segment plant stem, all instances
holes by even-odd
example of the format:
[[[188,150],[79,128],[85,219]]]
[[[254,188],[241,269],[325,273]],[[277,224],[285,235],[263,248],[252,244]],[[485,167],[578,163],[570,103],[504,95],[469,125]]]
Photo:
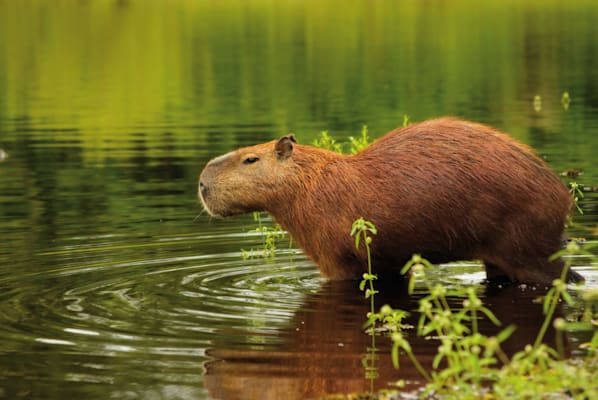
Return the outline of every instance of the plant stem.
[[[570,265],[568,262],[566,262],[562,271],[560,280],[555,280],[553,285],[554,295],[550,297],[550,302],[549,307],[546,313],[545,318],[537,337],[533,347],[536,349],[539,347],[542,342],[547,331],[549,325],[553,319],[554,314],[557,306],[560,299],[563,295],[563,291],[566,291],[566,285],[563,283],[566,282],[566,278]]]
[[[417,370],[422,376],[426,381],[431,382],[432,380],[431,376],[429,374],[423,367],[412,352],[407,352],[408,355],[411,361]]]
[[[554,315],[560,296],[558,292],[556,292],[552,299],[548,309],[542,325],[533,346],[535,350],[540,346],[547,331],[549,325],[552,320],[552,316]]]
[[[375,312],[374,289],[373,279],[369,279],[369,287],[371,291],[370,302],[370,312],[373,313]],[[372,276],[372,272],[371,257],[370,248],[366,235],[366,239],[365,241],[366,245],[366,249],[368,268],[368,273],[371,277]]]

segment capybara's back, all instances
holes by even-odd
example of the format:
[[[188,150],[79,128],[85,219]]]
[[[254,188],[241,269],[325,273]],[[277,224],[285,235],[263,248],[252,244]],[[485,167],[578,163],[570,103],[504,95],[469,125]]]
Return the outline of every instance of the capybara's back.
[[[560,248],[565,223],[571,204],[569,193],[556,174],[527,147],[489,127],[452,118],[442,118],[412,125],[388,133],[356,156],[343,156],[311,147],[298,145],[290,135],[277,141],[240,150],[210,162],[200,177],[201,197],[208,210],[223,209],[222,215],[258,210],[269,211],[316,262],[324,274],[334,279],[358,278],[366,268],[365,253],[356,249],[349,235],[352,222],[362,216],[376,225],[379,231],[372,244],[374,269],[378,272],[397,270],[416,252],[436,263],[477,258],[484,262],[489,278],[504,278],[515,281],[549,283],[561,274],[563,263],[560,259],[549,261],[549,257]],[[567,279],[574,282],[583,278],[571,271]],[[237,189],[243,182],[248,181],[248,189]],[[243,158],[248,154],[254,154],[248,163]],[[232,160],[233,155],[241,160],[236,166]],[[255,169],[256,159],[264,164]]]
[[[551,263],[547,259],[560,248],[565,222],[571,206],[571,200],[567,189],[553,171],[527,147],[497,131],[482,125],[451,119],[440,119],[413,125],[386,135],[356,157],[354,162],[366,170],[369,165],[378,165],[377,173],[371,177],[374,182],[370,201],[381,206],[371,208],[371,216],[381,232],[394,231],[399,233],[390,239],[384,235],[375,239],[382,253],[393,252],[400,264],[414,252],[420,253],[437,262],[465,259],[482,259],[490,277],[504,276],[512,280],[528,282],[550,282],[561,274],[562,264],[560,260]],[[390,201],[376,202],[375,198]]]

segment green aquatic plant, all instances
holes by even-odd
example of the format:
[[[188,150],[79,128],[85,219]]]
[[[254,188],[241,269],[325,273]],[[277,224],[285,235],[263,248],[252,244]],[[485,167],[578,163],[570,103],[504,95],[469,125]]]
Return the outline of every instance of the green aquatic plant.
[[[316,147],[332,151],[339,153],[342,153],[342,144],[336,142],[334,138],[329,135],[328,131],[321,131],[320,136],[311,143]]]
[[[543,302],[543,311],[545,318],[533,346],[534,349],[538,349],[542,342],[546,333],[550,323],[553,319],[557,306],[562,301],[566,302],[569,306],[573,304],[573,299],[567,290],[566,277],[567,273],[570,268],[570,262],[566,262],[561,275],[559,279],[554,280],[552,287],[545,296]],[[550,259],[551,261],[559,258],[565,255],[570,255],[578,253],[580,250],[578,245],[574,242],[570,242],[565,249],[554,254]]]
[[[253,249],[247,250],[241,249],[241,254],[244,259],[249,259],[255,257],[262,257],[266,259],[270,259],[275,257],[278,242],[286,237],[286,233],[279,224],[275,224],[274,226],[266,224],[263,221],[260,212],[253,212],[253,220],[258,224],[257,228],[249,231],[259,233],[262,239],[262,247],[259,249]]]
[[[569,185],[569,192],[573,201],[574,205],[579,213],[579,214],[583,215],[583,211],[579,204],[579,200],[584,198],[584,194],[580,185],[576,182],[570,182]]]
[[[373,282],[377,279],[377,275],[373,274],[371,258],[371,253],[372,235],[377,235],[377,230],[373,223],[369,222],[362,217],[353,222],[351,232],[351,236],[355,238],[355,246],[359,251],[360,243],[363,242],[366,252],[368,272],[363,274],[362,279],[359,286],[361,291],[365,291],[365,298],[370,300],[371,309],[370,310],[373,314],[375,311],[375,304],[374,300],[375,294],[379,292],[375,290]]]
[[[322,131],[319,136],[311,143],[316,147],[340,153],[344,153],[342,144],[337,142],[327,131]],[[361,135],[357,137],[350,136],[348,139],[349,153],[353,155],[358,153],[367,147],[370,143],[367,126],[362,127]]]
[[[540,393],[550,394],[551,398],[593,399],[598,397],[598,326],[598,291],[594,289],[587,289],[581,292],[585,310],[579,321],[569,322],[562,318],[553,319],[557,304],[563,301],[572,305],[573,300],[567,291],[563,280],[571,262],[566,261],[567,266],[560,279],[555,280],[553,286],[545,296],[543,302],[544,322],[533,345],[529,344],[521,351],[515,354],[507,364],[498,372],[497,379],[492,389],[497,399],[516,396],[520,398],[535,398]],[[591,341],[579,345],[579,350],[585,352],[585,356],[572,359],[565,358],[563,333],[568,330],[593,332]],[[592,254],[583,250],[575,243],[571,241],[565,249],[553,257],[583,255],[595,260]],[[552,320],[557,340],[555,349],[541,342],[548,327]]]
[[[377,235],[377,230],[373,223],[361,217],[353,222],[350,235],[355,238],[355,247],[358,251],[362,242],[366,250],[367,264],[367,272],[363,274],[359,287],[364,293],[365,298],[370,300],[370,311],[368,314],[368,323],[365,325],[370,327],[371,339],[371,346],[366,349],[366,353],[362,360],[362,364],[365,370],[365,375],[366,379],[370,380],[370,391],[373,392],[374,385],[374,381],[378,376],[378,370],[376,366],[376,362],[378,358],[375,337],[375,306],[375,296],[378,292],[374,287],[374,282],[377,278],[372,269],[371,255],[372,235]]]
[[[366,125],[363,125],[360,136],[356,138],[352,136],[349,137],[349,141],[350,147],[349,153],[353,155],[358,153],[367,147],[370,143],[368,133],[368,129]]]
[[[543,299],[544,322],[533,344],[528,345],[510,359],[500,347],[516,328],[510,325],[495,336],[485,336],[478,331],[477,322],[480,316],[484,316],[497,325],[501,324],[489,309],[485,307],[472,288],[450,292],[442,285],[431,282],[425,272],[433,265],[416,254],[403,270],[411,272],[409,287],[412,293],[415,280],[422,281],[428,293],[419,303],[420,318],[417,329],[418,335],[439,340],[438,352],[432,363],[432,372],[428,373],[417,360],[403,331],[402,314],[388,306],[380,308],[380,317],[391,316],[397,320],[397,326],[391,329],[390,337],[393,343],[392,356],[394,366],[399,368],[399,353],[406,354],[427,383],[419,394],[419,398],[465,399],[490,398],[535,398],[541,393],[577,399],[598,398],[598,330],[596,330],[598,313],[598,292],[594,290],[583,296],[586,303],[586,314],[583,319],[594,326],[594,333],[591,341],[580,346],[588,355],[581,360],[565,360],[561,333],[568,329],[569,324],[562,318],[555,318],[556,305],[564,301],[569,304],[573,301],[564,284],[565,269],[561,278],[556,280]],[[557,333],[557,350],[542,342],[552,320]],[[446,301],[449,296],[464,296],[461,309],[451,309]],[[555,257],[580,253],[579,247],[573,243]]]
[[[367,125],[363,125],[359,136],[357,137],[349,136],[348,141],[349,149],[348,154],[354,155],[360,152],[372,143],[368,134],[368,129]],[[342,144],[338,142],[330,135],[328,131],[322,131],[318,137],[311,144],[316,147],[340,153],[344,153]],[[407,127],[410,123],[410,118],[408,115],[404,114],[402,118],[402,127]]]
[[[478,319],[483,315],[496,325],[501,324],[489,309],[485,307],[473,288],[449,290],[444,286],[431,280],[426,272],[434,266],[420,255],[414,255],[401,271],[405,274],[410,272],[408,290],[411,295],[414,290],[416,280],[423,282],[428,294],[418,302],[420,316],[417,328],[417,335],[425,337],[435,337],[441,342],[432,364],[433,370],[431,374],[425,372],[419,363],[414,363],[422,376],[428,383],[426,390],[427,394],[456,390],[463,395],[479,393],[484,383],[493,378],[494,367],[500,362],[506,362],[507,358],[500,345],[513,333],[515,327],[511,326],[504,329],[496,336],[485,336],[478,330]],[[413,362],[414,355],[406,349],[403,338],[391,337],[393,344],[393,363],[398,366],[398,348],[406,352]],[[461,309],[454,310],[449,307],[448,296],[464,298]]]
[[[573,325],[562,318],[555,318],[557,305],[563,302],[572,305],[574,300],[566,288],[565,277],[571,264],[568,260],[560,279],[555,280],[553,286],[543,298],[543,311],[545,318],[534,342],[509,358],[500,345],[517,329],[511,324],[496,335],[488,336],[479,332],[478,323],[480,318],[485,317],[497,326],[502,324],[491,311],[485,306],[473,287],[450,289],[432,280],[426,272],[434,267],[429,261],[416,254],[400,271],[405,274],[409,273],[408,292],[413,295],[416,283],[422,284],[428,294],[419,301],[419,319],[416,329],[416,335],[439,341],[438,351],[432,362],[432,370],[428,371],[418,360],[408,339],[408,332],[415,328],[403,322],[408,312],[383,305],[376,314],[374,299],[377,292],[373,284],[377,277],[372,270],[371,255],[372,235],[377,233],[376,227],[370,222],[360,218],[353,223],[351,232],[357,249],[364,243],[368,262],[368,272],[364,274],[360,286],[370,304],[366,325],[372,337],[372,344],[362,362],[367,376],[372,381],[369,398],[386,398],[388,390],[376,397],[373,391],[373,379],[377,378],[375,335],[384,332],[392,342],[391,360],[396,368],[400,368],[401,354],[407,355],[426,383],[423,389],[414,395],[420,398],[467,399],[535,398],[540,393],[548,393],[552,396],[580,399],[598,398],[598,305],[598,290],[590,290],[583,293],[586,305],[581,324],[585,330],[595,330],[592,339],[579,347],[588,354],[581,360],[565,359],[563,333]],[[564,250],[554,255],[553,258],[582,254],[594,259],[591,253],[581,250],[576,243],[570,243]],[[556,349],[542,343],[551,321],[556,331]],[[448,296],[463,299],[461,308],[450,308]],[[579,321],[572,329],[580,329]],[[396,386],[401,387],[404,382],[398,382]]]

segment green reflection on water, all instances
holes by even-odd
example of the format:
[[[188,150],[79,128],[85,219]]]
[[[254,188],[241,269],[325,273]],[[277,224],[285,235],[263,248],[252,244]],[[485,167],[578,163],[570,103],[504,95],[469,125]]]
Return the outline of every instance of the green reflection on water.
[[[219,142],[228,140],[241,124],[256,141],[299,126],[332,129],[356,129],[365,121],[377,135],[397,125],[405,112],[415,120],[448,113],[497,122],[506,127],[520,127],[522,116],[508,111],[524,105],[532,115],[531,101],[537,93],[546,99],[548,110],[558,108],[562,91],[570,91],[577,113],[592,105],[585,102],[598,81],[594,66],[598,34],[594,18],[598,6],[593,1],[537,1],[477,2],[343,1],[278,3],[271,1],[223,2],[197,1],[132,1],[50,2],[28,0],[0,3],[0,83],[4,93],[0,108],[3,124],[25,124],[40,128],[74,128],[86,158],[103,155],[94,149],[118,147],[138,129],[169,129],[187,126],[203,128],[193,132],[192,139],[203,143],[211,126],[220,131]],[[175,145],[191,135],[175,135]],[[66,134],[58,132],[47,138],[61,138]]]

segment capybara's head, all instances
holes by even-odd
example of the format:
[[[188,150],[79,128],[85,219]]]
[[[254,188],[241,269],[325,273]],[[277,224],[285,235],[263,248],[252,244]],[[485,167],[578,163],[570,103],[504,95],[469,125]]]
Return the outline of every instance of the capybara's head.
[[[294,145],[297,141],[292,133],[277,140],[254,146],[242,148],[209,161],[200,175],[198,194],[205,208],[210,215],[224,217],[256,211],[262,211],[267,209],[270,202],[276,201],[276,196],[280,191],[285,178],[289,173],[289,165]]]

